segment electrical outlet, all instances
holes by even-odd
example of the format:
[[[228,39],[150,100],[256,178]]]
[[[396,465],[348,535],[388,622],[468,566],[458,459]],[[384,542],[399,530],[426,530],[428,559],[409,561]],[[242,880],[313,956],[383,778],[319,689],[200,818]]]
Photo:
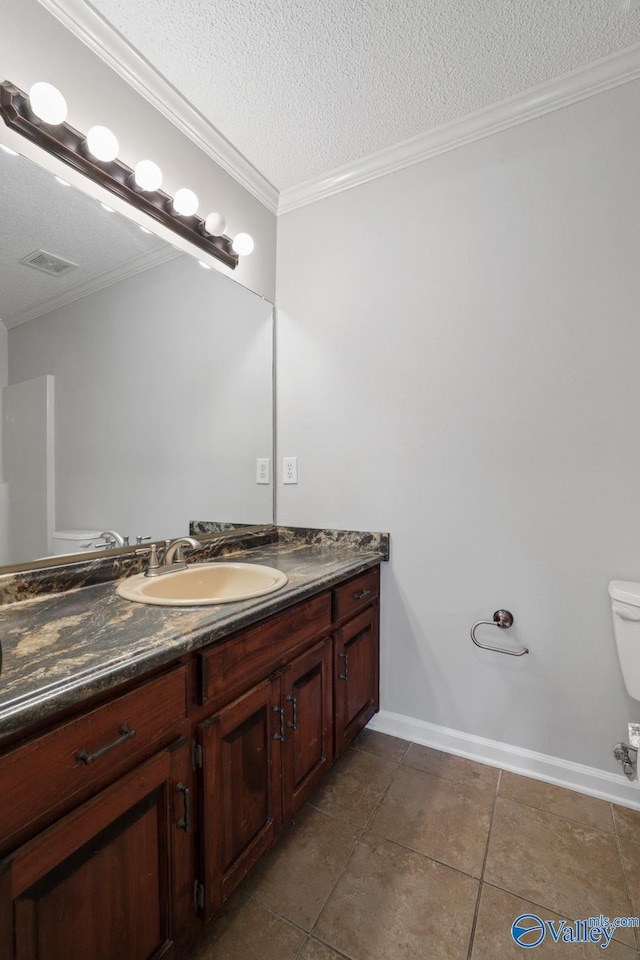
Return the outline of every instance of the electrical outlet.
[[[256,466],[257,470],[256,475],[256,484],[270,484],[270,458],[258,458],[256,461]]]
[[[297,473],[297,457],[292,457],[286,458],[283,458],[283,484],[297,484],[298,480]]]

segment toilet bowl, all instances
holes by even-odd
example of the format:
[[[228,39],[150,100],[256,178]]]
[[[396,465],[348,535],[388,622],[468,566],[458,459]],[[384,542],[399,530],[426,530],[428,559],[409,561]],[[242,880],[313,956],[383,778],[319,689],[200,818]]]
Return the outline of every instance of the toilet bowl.
[[[615,641],[622,674],[627,691],[631,697],[640,700],[640,583],[624,581],[610,581],[609,588]]]
[[[68,530],[60,530],[53,533],[52,541],[53,555],[62,555],[93,551],[96,543],[100,542],[100,531],[83,529],[70,529]]]

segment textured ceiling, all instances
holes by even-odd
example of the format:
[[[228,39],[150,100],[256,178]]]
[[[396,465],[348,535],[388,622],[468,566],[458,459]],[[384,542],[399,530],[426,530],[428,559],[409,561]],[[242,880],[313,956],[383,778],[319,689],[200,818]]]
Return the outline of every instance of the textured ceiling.
[[[0,319],[10,328],[26,314],[35,315],[46,311],[50,303],[61,296],[69,295],[82,284],[95,283],[106,274],[127,272],[138,257],[154,256],[170,248],[155,235],[143,233],[137,225],[116,213],[109,213],[95,200],[72,187],[59,184],[52,174],[23,157],[13,157],[0,150]],[[18,260],[40,248],[79,265],[66,275],[53,277],[20,264]]]
[[[92,5],[280,191],[495,103],[640,42],[640,9],[629,13],[627,0],[345,0],[138,0],[93,0]]]

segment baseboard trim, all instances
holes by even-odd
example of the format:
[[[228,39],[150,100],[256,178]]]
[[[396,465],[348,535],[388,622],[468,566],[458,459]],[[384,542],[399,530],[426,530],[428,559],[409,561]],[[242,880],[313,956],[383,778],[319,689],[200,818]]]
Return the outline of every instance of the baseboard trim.
[[[367,728],[503,769],[635,809],[640,811],[640,783],[628,781],[624,776],[505,743],[470,734],[390,711],[380,711],[369,723]]]

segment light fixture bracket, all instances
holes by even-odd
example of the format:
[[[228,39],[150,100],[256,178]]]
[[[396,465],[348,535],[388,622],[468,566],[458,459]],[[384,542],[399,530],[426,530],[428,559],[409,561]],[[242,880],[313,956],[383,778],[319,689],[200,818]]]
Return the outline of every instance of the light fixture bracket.
[[[27,94],[7,80],[0,84],[0,115],[8,126],[104,188],[161,223],[182,237],[233,269],[237,266],[240,257],[232,251],[232,240],[226,236],[208,236],[204,230],[204,221],[197,216],[180,216],[172,213],[172,197],[160,190],[149,192],[141,192],[134,187],[133,170],[118,160],[103,162],[93,160],[86,149],[86,137],[66,122],[53,126],[37,119],[29,109]]]

